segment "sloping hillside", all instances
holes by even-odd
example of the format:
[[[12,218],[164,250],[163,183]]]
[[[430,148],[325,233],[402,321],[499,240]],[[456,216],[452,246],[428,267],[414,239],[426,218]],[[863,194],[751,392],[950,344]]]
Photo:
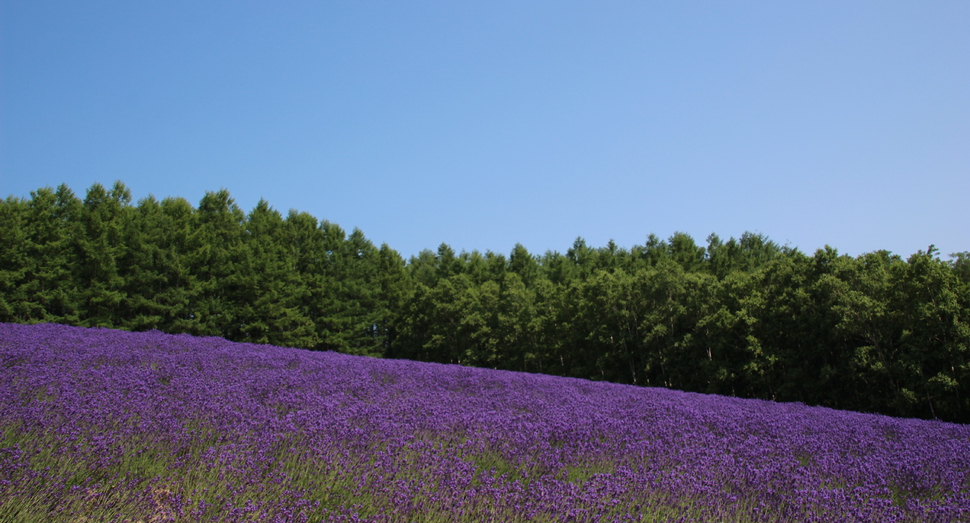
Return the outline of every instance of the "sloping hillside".
[[[364,357],[228,342],[222,339],[59,326],[0,324],[0,479],[0,521],[307,521],[970,521],[970,426],[883,416],[529,374]]]

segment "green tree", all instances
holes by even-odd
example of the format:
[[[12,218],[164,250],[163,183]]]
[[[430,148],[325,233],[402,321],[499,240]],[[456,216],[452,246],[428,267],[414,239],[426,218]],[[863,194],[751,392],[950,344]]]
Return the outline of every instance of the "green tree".
[[[312,334],[307,334],[305,338],[298,342],[298,346],[317,349],[324,348],[323,341],[324,331],[327,327],[327,308],[333,297],[329,285],[331,276],[329,266],[333,252],[328,250],[327,233],[314,217],[304,212],[290,211],[286,219],[287,236],[292,250],[293,270],[303,291],[296,297],[300,316],[308,319],[312,325]]]
[[[429,249],[424,249],[416,256],[412,256],[409,261],[408,266],[409,273],[413,281],[426,287],[431,288],[435,286],[439,278],[438,269],[438,259],[433,251]]]
[[[954,273],[961,282],[965,285],[970,285],[970,251],[949,254],[951,258],[950,265]]]
[[[539,284],[537,280],[533,281],[531,286],[527,285],[526,281],[517,271],[505,274],[501,282],[496,314],[498,341],[506,354],[501,360],[503,369],[538,372],[540,366],[540,347],[541,325],[537,317],[536,294],[532,289]],[[524,272],[538,278],[538,266],[534,264],[533,268],[525,268]]]
[[[517,242],[510,255],[508,265],[510,271],[518,276],[522,281],[524,285],[529,286],[533,285],[540,276],[540,269],[539,264],[536,258],[530,254],[528,250],[521,244]]]
[[[898,415],[941,418],[953,420],[970,421],[970,404],[966,403],[970,392],[970,316],[964,286],[949,264],[938,258],[932,245],[926,252],[920,251],[910,257],[905,265],[899,265],[893,273],[894,300],[890,305],[901,331],[899,335],[899,377],[893,406]]]
[[[248,298],[243,306],[239,307],[238,317],[242,339],[253,342],[296,347],[314,347],[318,341],[313,322],[304,314],[301,306],[308,291],[296,269],[296,256],[293,248],[294,242],[289,236],[289,231],[280,213],[271,208],[265,200],[260,200],[247,217],[245,239],[249,255],[246,260],[249,265],[245,271],[249,278],[246,287]]]
[[[375,335],[379,338],[386,357],[395,357],[395,343],[402,312],[414,291],[413,284],[407,271],[405,262],[399,253],[384,243],[379,249],[377,257],[377,294],[378,310]]]
[[[577,237],[572,247],[567,250],[566,256],[573,264],[576,268],[573,274],[574,278],[583,279],[589,276],[595,271],[597,264],[597,251],[587,246],[585,240],[581,237]]]
[[[849,386],[840,395],[849,407],[856,410],[875,410],[887,413],[901,387],[898,340],[901,333],[896,312],[890,307],[894,290],[892,273],[903,261],[885,252],[868,254],[856,259],[846,256],[834,259],[830,273],[822,276],[819,281],[829,298],[829,309],[840,319],[834,326],[843,367],[843,381]]]
[[[450,278],[462,273],[462,265],[461,261],[453,249],[446,242],[439,245],[437,252],[436,278]]]
[[[80,219],[81,203],[63,183],[55,190],[43,188],[31,193],[30,200],[8,198],[0,207],[0,308],[4,321],[31,322],[56,322],[74,324],[79,323],[78,297],[79,293],[74,274],[77,267],[77,254],[75,245]]]
[[[685,272],[691,273],[700,271],[705,263],[706,251],[704,247],[698,246],[690,235],[682,232],[676,232],[667,240],[668,257],[682,267]]]
[[[323,234],[326,261],[324,265],[325,292],[320,298],[320,315],[316,317],[317,332],[321,339],[321,348],[360,355],[378,356],[384,353],[384,338],[378,334],[379,323],[387,315],[379,307],[379,297],[380,285],[378,271],[380,260],[380,253],[359,229],[354,229],[348,237],[338,225],[323,221],[320,227]]]
[[[556,285],[569,285],[570,282],[578,278],[578,272],[577,265],[568,257],[556,251],[548,251],[541,256],[539,262],[542,272],[543,279],[548,281]]]
[[[706,255],[708,271],[722,279],[733,272],[740,271],[750,272],[755,270],[787,251],[762,234],[746,232],[739,239],[731,238],[726,242],[722,242],[716,234],[712,234],[707,238],[708,244]]]
[[[381,334],[380,325],[388,318],[387,302],[382,299],[381,276],[379,272],[381,262],[380,251],[364,235],[360,229],[355,228],[348,237],[347,248],[349,276],[342,282],[352,284],[343,286],[345,301],[353,305],[351,310],[350,335],[351,353],[372,356],[382,356],[385,350],[385,337]]]
[[[453,301],[438,310],[442,318],[452,320],[450,328],[442,331],[440,335],[443,342],[451,341],[452,349],[451,361],[466,365],[495,368],[504,368],[512,352],[512,348],[503,344],[505,336],[501,329],[509,327],[499,323],[499,306],[501,298],[501,291],[499,282],[488,280],[479,285],[474,285],[469,277],[462,275],[453,279],[458,285],[452,286],[452,280],[443,280],[443,289]]]
[[[681,264],[671,259],[662,259],[651,269],[642,270],[634,276],[638,291],[644,302],[644,310],[640,317],[640,333],[642,344],[640,360],[643,367],[647,384],[651,385],[693,390],[708,388],[709,384],[699,385],[703,378],[698,373],[710,364],[704,361],[708,349],[698,337],[698,325],[702,319],[710,314],[712,286],[716,280],[705,274],[686,272]]]
[[[565,349],[569,339],[571,329],[568,320],[571,316],[572,309],[566,301],[564,286],[543,278],[537,281],[531,290],[533,299],[528,329],[530,340],[529,346],[523,355],[523,369],[530,372],[549,373],[564,375]]]
[[[589,364],[583,372],[592,378],[627,383],[646,383],[639,373],[643,366],[641,346],[642,338],[640,329],[644,314],[644,303],[640,286],[635,285],[634,278],[620,268],[612,272],[601,268],[578,287],[579,292],[576,323],[584,334],[584,360]]]
[[[247,291],[252,278],[248,247],[244,240],[246,216],[225,189],[215,192],[207,192],[200,202],[197,212],[200,245],[189,263],[198,286],[198,291],[187,309],[197,331],[192,334],[222,336],[232,340],[245,339],[240,320],[240,309],[251,297]]]
[[[0,322],[28,322],[41,311],[32,311],[31,300],[24,288],[24,283],[27,278],[28,264],[31,259],[28,250],[28,235],[26,221],[27,203],[23,200],[10,196],[0,204]]]
[[[468,332],[465,308],[470,300],[469,291],[473,286],[469,276],[461,274],[452,278],[442,278],[431,288],[419,282],[407,307],[407,316],[402,325],[402,342],[399,347],[401,356],[416,360],[446,363],[467,363],[467,354],[469,350],[477,352],[468,336]]]
[[[77,269],[75,275],[78,288],[81,313],[80,322],[81,326],[120,327],[126,295],[125,288],[126,267],[123,262],[127,255],[128,246],[124,241],[127,227],[131,225],[131,193],[120,181],[115,183],[109,191],[99,184],[93,185],[87,192],[80,215],[80,230],[76,238],[78,253]]]
[[[120,326],[125,329],[134,330],[146,330],[172,326],[166,322],[166,305],[156,298],[168,287],[165,268],[167,254],[163,247],[164,240],[160,237],[167,232],[169,223],[162,210],[161,204],[154,197],[150,196],[139,201],[133,218],[124,232],[124,243],[128,246],[122,264],[127,268],[124,288],[125,300]]]

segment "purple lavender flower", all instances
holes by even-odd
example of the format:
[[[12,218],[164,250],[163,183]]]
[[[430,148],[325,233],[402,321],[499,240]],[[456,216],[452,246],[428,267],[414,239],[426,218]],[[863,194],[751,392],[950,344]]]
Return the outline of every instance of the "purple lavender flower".
[[[537,375],[233,343],[221,339],[58,326],[0,324],[0,521],[372,521],[755,521],[970,521],[970,426],[918,420]]]

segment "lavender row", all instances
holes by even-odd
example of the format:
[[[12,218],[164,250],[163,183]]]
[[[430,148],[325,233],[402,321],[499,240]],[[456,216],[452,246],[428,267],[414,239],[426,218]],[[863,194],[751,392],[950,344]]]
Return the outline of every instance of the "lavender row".
[[[41,521],[686,521],[970,521],[970,427],[962,425],[554,377],[227,342],[223,339],[57,326],[0,324],[0,520]]]

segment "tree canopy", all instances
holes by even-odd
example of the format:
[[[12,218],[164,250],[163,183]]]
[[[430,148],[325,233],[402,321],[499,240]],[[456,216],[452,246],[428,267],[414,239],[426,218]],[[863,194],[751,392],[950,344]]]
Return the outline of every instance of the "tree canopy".
[[[0,201],[0,322],[39,322],[221,336],[229,340],[524,371],[892,414],[970,422],[970,253],[956,253],[944,261],[933,246],[904,258],[882,250],[851,258],[828,246],[809,255],[751,232],[725,241],[713,233],[702,246],[684,232],[662,239],[650,234],[643,245],[591,247],[580,237],[563,253],[534,254],[518,243],[507,256],[492,252],[457,252],[445,243],[405,260],[388,245],[376,246],[357,228],[348,233],[336,224],[294,210],[284,216],[262,200],[246,214],[225,190],[205,194],[196,208],[182,198],[144,198],[133,205],[130,191],[119,181],[109,189],[95,184],[81,200],[66,186],[39,189],[26,198]]]

